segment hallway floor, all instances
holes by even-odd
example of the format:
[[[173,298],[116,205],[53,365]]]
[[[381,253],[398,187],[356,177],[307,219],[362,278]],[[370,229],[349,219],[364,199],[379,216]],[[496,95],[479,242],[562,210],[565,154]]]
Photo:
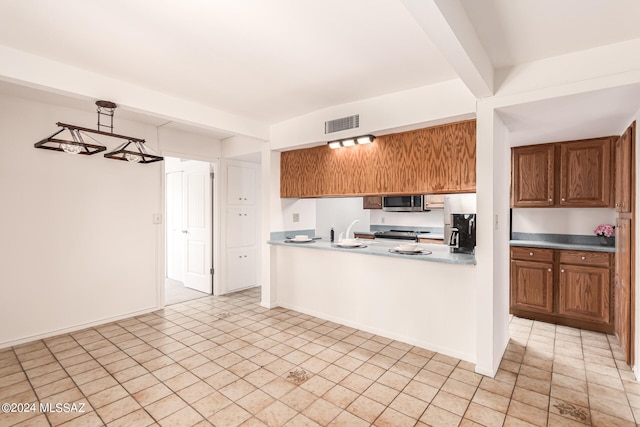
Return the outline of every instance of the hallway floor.
[[[495,379],[474,373],[471,363],[282,308],[268,310],[259,306],[259,288],[220,297],[208,297],[173,305],[157,312],[5,349],[0,351],[0,403],[35,403],[34,407],[21,408],[22,412],[0,413],[0,426],[27,425],[104,426],[286,426],[458,426],[633,426],[640,417],[640,387],[622,358],[622,352],[612,336],[514,318],[510,325],[512,338]],[[84,412],[69,410],[42,412],[40,404],[74,404]]]
[[[210,296],[210,294],[203,293],[190,288],[185,287],[183,283],[179,281],[167,278],[165,278],[165,305],[171,305],[204,297]]]

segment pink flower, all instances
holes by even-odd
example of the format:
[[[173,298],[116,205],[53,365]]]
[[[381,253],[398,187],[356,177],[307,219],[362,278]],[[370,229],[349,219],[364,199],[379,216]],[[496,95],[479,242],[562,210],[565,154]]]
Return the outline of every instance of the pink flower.
[[[609,224],[601,224],[597,226],[597,227],[594,231],[595,234],[599,236],[603,236],[610,237],[614,234],[614,226]]]

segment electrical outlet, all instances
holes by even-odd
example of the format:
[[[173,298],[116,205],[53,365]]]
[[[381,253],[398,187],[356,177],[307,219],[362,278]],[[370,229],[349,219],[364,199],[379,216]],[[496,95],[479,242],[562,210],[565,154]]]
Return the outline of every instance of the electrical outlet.
[[[385,222],[385,217],[383,217],[385,216],[381,217],[381,223],[384,224]]]
[[[153,220],[152,218],[153,224],[162,224],[162,214],[156,213],[157,214],[153,214]]]
[[[300,220],[300,214],[298,213],[293,213],[292,220],[294,222],[299,222]]]

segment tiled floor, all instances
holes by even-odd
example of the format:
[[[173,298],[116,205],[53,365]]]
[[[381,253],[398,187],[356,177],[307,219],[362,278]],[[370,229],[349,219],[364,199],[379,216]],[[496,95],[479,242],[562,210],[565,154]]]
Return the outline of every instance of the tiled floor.
[[[250,290],[223,297],[209,297],[171,306],[162,311],[0,351],[0,402],[19,403],[37,402],[35,411],[0,414],[0,425],[165,426],[310,426],[323,425],[346,426],[459,426],[547,426],[635,426],[634,415],[640,420],[640,384],[634,383],[630,368],[620,361],[621,353],[611,336],[518,319],[511,321],[512,339],[495,380],[473,373],[473,364],[285,309],[266,310],[258,305],[259,290]],[[83,413],[65,411],[42,413],[40,404],[84,404]]]

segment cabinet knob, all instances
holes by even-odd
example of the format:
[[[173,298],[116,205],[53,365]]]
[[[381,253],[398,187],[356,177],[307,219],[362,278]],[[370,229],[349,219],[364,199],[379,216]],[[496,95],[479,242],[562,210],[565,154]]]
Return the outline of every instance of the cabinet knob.
[[[566,271],[563,269],[561,269],[561,272],[563,273]]]
[[[553,270],[550,268],[548,268],[548,272],[551,272]]]
[[[583,260],[586,260],[586,256],[581,256],[582,261]]]
[[[551,198],[548,199],[549,202],[553,202],[553,199]]]
[[[532,252],[530,252],[529,255],[532,256],[535,254]]]
[[[242,197],[239,197],[239,200],[242,200]]]
[[[565,198],[563,198],[560,200],[564,202],[565,200]]]
[[[615,205],[615,207],[620,207],[620,203],[618,202],[616,202]]]

